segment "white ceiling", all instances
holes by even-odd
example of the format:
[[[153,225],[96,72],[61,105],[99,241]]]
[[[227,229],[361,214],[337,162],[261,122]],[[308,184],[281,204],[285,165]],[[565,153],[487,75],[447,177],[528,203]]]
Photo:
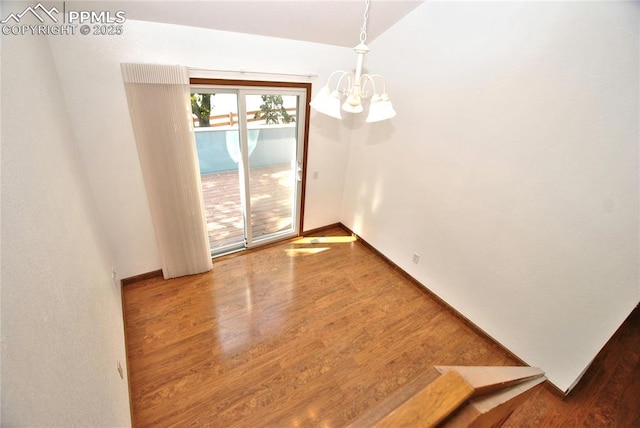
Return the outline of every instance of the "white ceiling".
[[[365,6],[365,0],[321,1],[316,0],[278,1],[259,0],[245,1],[116,1],[69,1],[66,9],[125,11],[127,19],[174,24],[253,34],[351,47],[359,43],[360,29],[362,25]],[[371,4],[367,32],[367,42],[370,42],[400,20],[424,1],[386,0],[373,0]]]

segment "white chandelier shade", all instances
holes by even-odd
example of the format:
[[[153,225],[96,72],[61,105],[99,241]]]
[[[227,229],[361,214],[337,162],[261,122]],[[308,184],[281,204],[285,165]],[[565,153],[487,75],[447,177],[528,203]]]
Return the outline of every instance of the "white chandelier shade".
[[[386,92],[386,84],[381,75],[362,74],[362,68],[365,55],[369,52],[369,48],[365,45],[367,20],[371,0],[367,0],[363,25],[360,36],[360,42],[354,49],[357,55],[357,60],[355,72],[338,70],[331,74],[326,85],[319,92],[310,104],[312,108],[321,113],[337,119],[342,119],[341,111],[352,113],[360,113],[364,111],[363,100],[369,97],[367,90],[367,85],[371,86],[372,94],[369,104],[369,112],[365,122],[376,122],[392,118],[396,113]],[[376,80],[382,81],[383,93],[378,92],[375,84]],[[331,83],[339,75],[335,88],[331,89]]]
[[[375,94],[372,98],[370,102],[368,115],[365,121],[369,123],[376,122],[392,118],[396,116],[396,113],[392,106],[391,102],[387,94],[383,93],[382,95]]]
[[[337,90],[331,91],[328,86],[324,86],[320,91],[313,101],[310,102],[310,106],[320,113],[324,114],[337,119],[342,119],[340,108],[341,108],[340,101],[340,95]]]

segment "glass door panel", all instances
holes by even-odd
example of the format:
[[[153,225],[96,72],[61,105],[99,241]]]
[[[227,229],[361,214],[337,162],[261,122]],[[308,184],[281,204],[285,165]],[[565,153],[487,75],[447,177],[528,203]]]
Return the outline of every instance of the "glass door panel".
[[[298,164],[298,114],[299,96],[266,91],[260,92],[256,91],[244,95],[247,110],[248,171],[250,210],[249,216],[251,235],[250,243],[256,243],[262,240],[288,235],[297,231],[297,220],[298,178],[297,174]]]
[[[305,111],[301,106],[306,106],[306,90],[298,88],[193,86],[191,98],[194,126],[211,252],[214,256],[297,235],[299,231],[301,206]]]
[[[212,254],[219,254],[245,247],[245,225],[243,197],[241,191],[241,183],[243,179],[240,166],[241,156],[238,117],[238,97],[236,93],[212,93],[196,92],[191,94],[191,100],[198,157],[200,169],[204,203],[210,246]]]

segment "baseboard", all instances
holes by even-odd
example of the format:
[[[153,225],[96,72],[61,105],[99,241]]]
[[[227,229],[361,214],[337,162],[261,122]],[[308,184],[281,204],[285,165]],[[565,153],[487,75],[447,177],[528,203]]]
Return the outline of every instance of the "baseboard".
[[[223,260],[240,256],[248,252],[268,248],[289,241],[293,241],[299,237],[295,237],[293,238],[289,238],[269,244],[249,249],[244,249],[240,251],[227,254],[214,258],[214,260],[218,262]],[[125,278],[121,280],[121,285],[124,286],[141,281],[163,276],[162,270],[158,269],[150,272],[140,274]],[[349,229],[345,227],[340,223],[335,223],[333,224],[313,229],[308,231],[304,231],[301,235],[311,235],[321,233],[327,230],[338,227],[342,228],[350,233]]]
[[[133,404],[131,383],[130,370],[130,366],[129,351],[126,328],[127,328],[125,313],[124,290],[123,291],[124,284],[121,280],[121,288],[120,292],[121,300],[121,310],[123,325],[123,334],[125,351],[126,365],[126,377],[128,392],[129,407],[130,419],[133,427]]]
[[[384,261],[392,268],[401,274],[420,290],[425,293],[480,336],[491,342],[497,346],[513,359],[525,366],[529,365],[516,355],[478,326],[420,282],[365,240],[352,231],[349,227],[340,222],[336,223],[305,231],[300,235],[314,235],[319,234],[331,229],[340,228],[346,232],[357,237],[360,242]],[[157,270],[122,279],[121,282],[122,286],[149,279],[158,277],[162,277],[162,269]],[[546,389],[554,395],[562,399],[568,396],[566,392],[547,380],[545,384]],[[217,258],[217,260],[235,257],[245,254],[247,250],[239,252]],[[263,249],[273,245],[267,245],[247,251]],[[282,243],[282,241],[272,244],[277,245]],[[291,241],[298,238],[292,238]]]
[[[325,232],[325,231],[336,228],[341,228],[350,233],[353,233],[341,223],[336,223],[332,224],[313,229],[302,232],[302,236],[309,235],[313,235]]]
[[[521,364],[525,366],[530,366],[524,361],[465,316],[446,302],[427,287],[412,276],[390,259],[361,237],[356,234],[343,224],[339,222],[338,226],[357,237],[360,242],[382,259],[392,268],[401,274],[419,289],[442,306],[477,334],[496,345],[508,355]],[[568,395],[562,390],[548,380],[545,383],[547,390],[560,398],[564,398]]]
[[[563,400],[567,397],[569,393],[566,392],[561,389],[547,379],[547,380],[544,384],[545,389],[553,395],[562,400]]]
[[[132,276],[121,280],[121,285],[124,286],[137,282],[145,280],[163,276],[162,270],[158,269],[153,271]]]

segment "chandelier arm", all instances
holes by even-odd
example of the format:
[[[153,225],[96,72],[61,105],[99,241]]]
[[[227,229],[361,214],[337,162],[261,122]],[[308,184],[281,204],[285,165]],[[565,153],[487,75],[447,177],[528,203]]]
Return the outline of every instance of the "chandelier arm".
[[[368,80],[369,81],[370,81],[374,89],[374,93],[378,93],[376,89],[375,82],[376,78],[382,81],[383,87],[382,93],[386,93],[386,80],[381,75],[377,74],[372,74],[374,75],[367,74],[362,77],[366,76]]]
[[[352,73],[350,72],[342,72],[342,74],[340,78],[336,87],[336,91],[340,92],[340,87],[344,78],[346,77],[347,79],[347,91],[345,92],[349,92],[352,86],[352,81],[351,77]]]
[[[375,75],[364,74],[361,78],[360,90],[362,95],[362,97],[367,97],[368,95],[366,91],[366,86],[368,82],[373,88],[373,94],[376,94],[377,92],[374,79]]]
[[[334,79],[334,77],[339,74],[343,75],[349,72],[341,70],[337,70],[333,72],[332,72],[329,77],[327,81],[327,87],[330,87],[332,79],[333,81]],[[340,82],[342,78],[342,75],[338,81],[338,86],[337,84],[336,89],[340,84]]]

